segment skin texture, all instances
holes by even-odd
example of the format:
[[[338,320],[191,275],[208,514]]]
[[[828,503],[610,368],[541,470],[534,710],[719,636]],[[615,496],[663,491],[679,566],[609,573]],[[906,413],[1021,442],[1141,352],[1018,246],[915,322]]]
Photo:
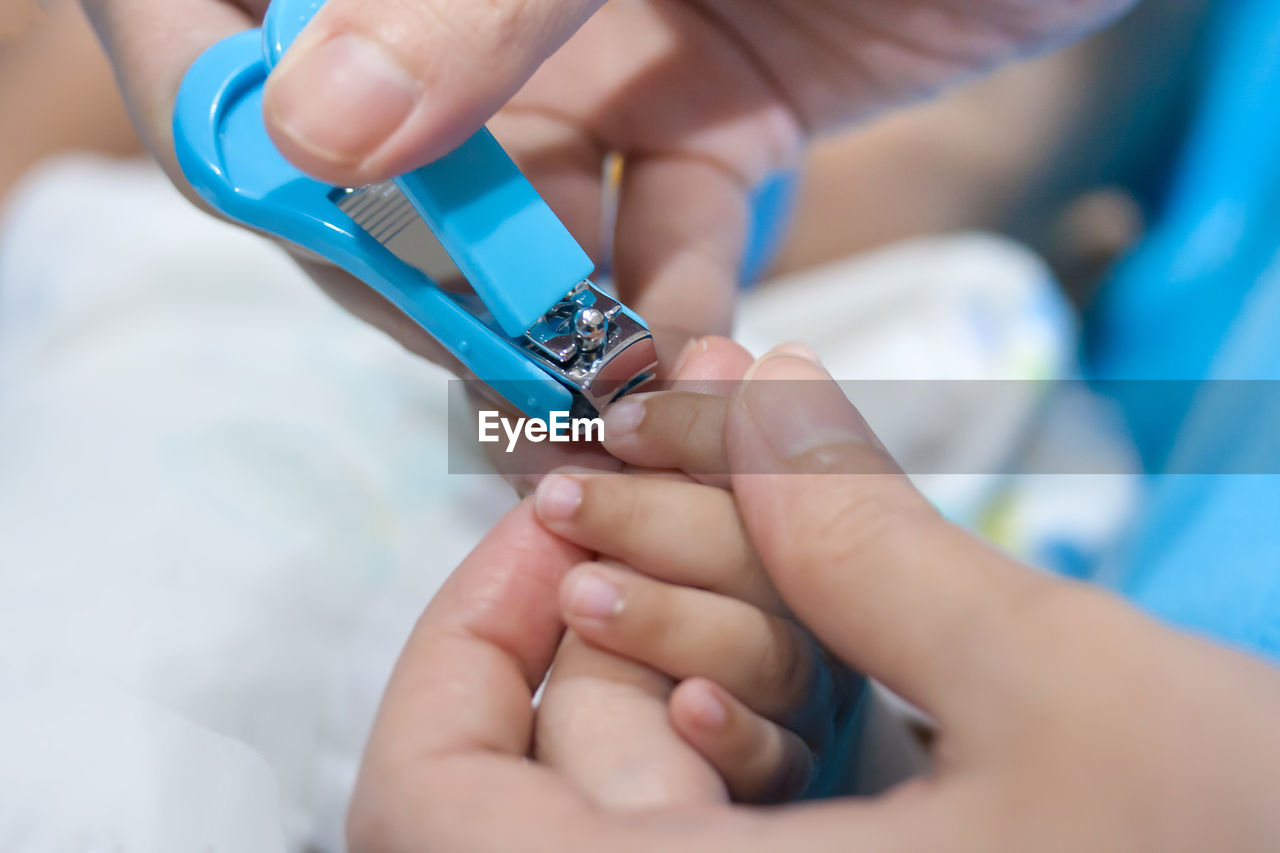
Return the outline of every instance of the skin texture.
[[[656,327],[680,339],[729,329],[747,216],[747,194],[767,173],[794,162],[808,137],[923,97],[1004,62],[1045,50],[1096,26],[1130,5],[1129,0],[911,0],[809,0],[743,3],[733,0],[550,0],[330,0],[269,82],[265,108],[267,124],[282,151],[305,170],[338,184],[359,185],[414,168],[448,151],[487,120],[585,247],[597,257],[603,243],[599,230],[601,157],[610,150],[628,158],[612,260],[621,294]],[[213,42],[257,23],[266,4],[258,0],[82,0],[112,58],[128,107],[144,141],[181,187],[168,128],[175,94],[188,65]],[[384,328],[416,353],[439,355],[423,334],[358,284],[332,270],[310,267],[327,291],[359,316]],[[369,74],[345,73],[331,63],[361,57]]]
[[[560,588],[585,553],[546,532],[527,502],[502,523],[458,570],[424,615],[399,664],[368,750],[350,822],[351,848],[359,853],[420,850],[685,851],[867,850],[872,851],[1076,850],[1249,851],[1273,848],[1280,833],[1271,795],[1280,779],[1280,673],[1259,661],[1161,626],[1108,595],[1032,571],[941,519],[885,456],[863,421],[818,364],[792,350],[761,359],[724,412],[725,455],[741,523],[786,606],[843,661],[880,679],[927,710],[939,724],[934,774],[873,799],[791,807],[763,812],[689,801],[638,812],[606,808],[554,768],[528,760],[535,718],[529,701],[562,635]],[[782,393],[796,422],[824,424],[819,441],[774,416]],[[650,431],[635,446],[663,451],[664,436]],[[777,379],[804,380],[802,396]]]
[[[626,566],[592,562],[574,568],[560,585],[561,606],[567,626],[588,645],[653,669],[680,685],[668,698],[666,723],[717,770],[735,801],[781,802],[803,793],[813,772],[815,754],[840,762],[843,756],[828,754],[836,721],[856,696],[856,679],[844,668],[830,668],[809,633],[796,623],[767,577],[739,521],[730,493],[673,476],[612,475],[573,469],[544,479],[535,504],[540,521],[556,535],[600,554],[624,558]],[[599,762],[597,750],[583,748],[577,727],[564,723],[563,714],[594,719],[596,709],[561,693],[561,682],[553,672],[538,712],[538,759],[563,767],[580,782],[576,769],[586,766],[596,778],[586,788],[633,783],[637,777],[626,768]],[[708,802],[718,801],[717,791],[705,791]]]
[[[616,654],[604,645],[585,642],[577,632],[569,629],[562,641],[535,720],[533,753],[542,764],[570,780],[597,805],[626,810],[724,802],[729,791],[712,766],[700,756],[696,743],[689,742],[668,721],[668,706],[675,683],[669,672],[661,672],[642,657]],[[742,376],[753,361],[744,349],[723,338],[694,341],[676,358],[673,375],[689,387],[711,389]],[[601,550],[610,550],[615,558],[626,555],[588,543],[584,553],[593,557]]]

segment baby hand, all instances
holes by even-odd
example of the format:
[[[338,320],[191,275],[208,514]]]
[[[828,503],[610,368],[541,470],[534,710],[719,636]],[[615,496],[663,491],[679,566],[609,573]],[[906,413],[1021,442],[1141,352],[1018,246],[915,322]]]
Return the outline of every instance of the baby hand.
[[[622,475],[567,468],[544,479],[537,491],[536,508],[543,525],[563,538],[600,555],[603,561],[579,565],[565,577],[560,588],[563,616],[570,629],[586,643],[656,670],[678,683],[667,701],[669,725],[720,773],[735,800],[771,803],[833,786],[826,768],[839,772],[838,762],[826,762],[818,775],[814,756],[840,752],[841,723],[849,718],[862,692],[862,682],[845,668],[832,664],[809,634],[794,622],[767,576],[741,526],[731,493],[674,475]]]

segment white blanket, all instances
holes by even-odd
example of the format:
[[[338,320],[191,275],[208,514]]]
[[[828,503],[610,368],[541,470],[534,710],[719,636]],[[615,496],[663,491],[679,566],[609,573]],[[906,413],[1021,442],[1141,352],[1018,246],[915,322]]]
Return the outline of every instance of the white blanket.
[[[514,499],[496,477],[448,477],[444,452],[445,376],[333,307],[273,244],[194,211],[148,166],[70,159],[43,168],[12,200],[0,237],[0,850],[271,853],[288,849],[339,850],[345,801],[382,686],[410,626],[439,582]],[[1064,370],[1071,326],[1038,262],[1012,246],[982,236],[920,242],[808,276],[756,297],[746,309],[743,337],[757,349],[796,335],[818,346],[841,377],[1049,376]],[[955,453],[996,453],[1024,426],[1026,412],[967,412],[956,403],[954,423],[982,422],[982,441],[952,448]],[[937,487],[935,497],[953,513],[970,513],[990,490],[988,478]],[[877,423],[901,452],[911,453],[911,412],[896,426]]]

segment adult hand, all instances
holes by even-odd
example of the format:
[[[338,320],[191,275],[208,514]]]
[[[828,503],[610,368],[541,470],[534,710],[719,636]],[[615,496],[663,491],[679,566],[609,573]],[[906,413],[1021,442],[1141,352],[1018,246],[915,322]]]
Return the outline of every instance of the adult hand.
[[[397,670],[370,745],[352,813],[351,840],[355,853],[420,850],[685,851],[868,850],[1075,850],[1250,851],[1274,847],[1280,831],[1271,796],[1280,780],[1280,675],[1266,664],[1162,627],[1106,595],[1039,575],[940,519],[884,454],[859,415],[816,363],[791,351],[759,361],[724,415],[733,487],[753,542],[788,605],[846,662],[883,680],[935,716],[940,732],[935,773],[877,799],[814,804],[768,812],[695,805],[621,814],[603,809],[568,781],[529,760],[532,697],[561,631],[554,604],[558,579],[580,556],[538,529],[524,504],[459,570],[425,614]]]
[[[793,161],[806,135],[920,97],[986,68],[1066,41],[1129,5],[1134,0],[758,0],[489,0],[330,0],[277,69],[267,87],[264,117],[280,149],[301,168],[335,184],[362,185],[413,169],[447,152],[503,108],[493,128],[592,255],[600,257],[601,157],[612,150],[628,157],[613,263],[622,296],[657,328],[678,338],[728,330],[747,219],[747,194],[765,175]],[[216,40],[259,22],[267,0],[83,0],[110,54],[134,119],[145,141],[180,186],[184,185],[173,155],[170,125],[175,93],[189,64]],[[421,331],[355,281],[320,267],[321,282],[340,302],[419,352],[436,353]]]

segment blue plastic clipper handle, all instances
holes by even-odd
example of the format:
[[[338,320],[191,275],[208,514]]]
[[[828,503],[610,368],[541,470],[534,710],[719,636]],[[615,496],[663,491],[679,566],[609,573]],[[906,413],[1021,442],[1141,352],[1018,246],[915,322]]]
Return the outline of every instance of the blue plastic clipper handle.
[[[395,180],[504,330],[511,336],[522,335],[577,284],[591,276],[595,265],[488,131],[482,129],[456,150],[437,161]]]
[[[395,180],[502,328],[510,336],[519,337],[580,282],[592,275],[594,263],[490,133],[482,129],[449,155]],[[265,62],[273,68],[325,0],[274,0],[266,13],[263,28]]]
[[[269,71],[274,69],[286,51],[326,0],[272,0],[264,17],[262,26],[263,42],[263,56]]]
[[[175,105],[174,140],[180,165],[191,184],[211,205],[233,219],[282,238],[325,257],[375,289],[439,341],[471,372],[528,414],[539,417],[573,409],[573,392],[537,365],[517,343],[492,330],[437,287],[426,275],[393,255],[340,210],[331,198],[335,188],[304,175],[282,156],[267,135],[262,116],[262,88],[268,72],[259,31],[249,31],[222,41],[204,53],[185,76]],[[548,286],[538,314],[555,304],[576,280],[576,271],[552,297]],[[463,226],[473,222],[452,207],[445,218],[460,216]],[[487,211],[499,210],[500,202],[479,205]]]

